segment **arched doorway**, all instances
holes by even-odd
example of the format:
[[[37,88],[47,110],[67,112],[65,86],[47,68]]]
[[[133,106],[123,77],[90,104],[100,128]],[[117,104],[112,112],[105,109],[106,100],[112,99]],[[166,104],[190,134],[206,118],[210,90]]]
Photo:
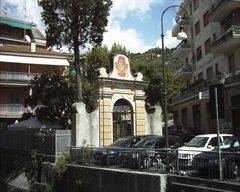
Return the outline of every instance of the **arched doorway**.
[[[133,135],[133,112],[131,104],[126,100],[124,99],[120,99],[114,104],[113,109],[113,142],[120,138],[124,136]]]

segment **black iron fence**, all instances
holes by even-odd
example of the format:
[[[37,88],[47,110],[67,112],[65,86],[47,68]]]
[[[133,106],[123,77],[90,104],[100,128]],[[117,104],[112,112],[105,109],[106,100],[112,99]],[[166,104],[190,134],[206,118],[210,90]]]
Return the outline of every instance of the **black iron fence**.
[[[169,173],[188,176],[205,178],[213,180],[219,180],[221,174],[224,181],[233,181],[240,182],[239,172],[240,168],[240,155],[237,153],[228,153],[222,152],[222,168],[219,172],[219,161],[217,152],[208,152],[192,151],[186,152],[175,149],[165,150],[167,149],[154,149],[124,148],[118,148],[104,147],[100,148],[92,147],[70,147],[70,160],[72,164],[78,164],[87,166],[106,167],[117,169],[128,169],[148,172]]]

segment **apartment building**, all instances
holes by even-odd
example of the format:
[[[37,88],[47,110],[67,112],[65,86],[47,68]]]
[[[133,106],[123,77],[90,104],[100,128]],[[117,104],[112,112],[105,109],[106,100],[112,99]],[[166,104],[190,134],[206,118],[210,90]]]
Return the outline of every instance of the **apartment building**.
[[[184,0],[181,5],[187,12],[188,16],[188,20],[183,20],[182,24],[183,30],[187,33],[188,39],[184,41],[180,42],[173,54],[173,58],[179,58],[183,60],[183,66],[175,72],[174,78],[183,80],[185,84],[184,90],[180,93],[172,98],[171,105],[173,107],[174,119],[174,124],[186,127],[193,127],[202,133],[217,133],[217,122],[215,114],[214,116],[216,106],[219,108],[219,126],[221,132],[231,132],[235,134],[240,134],[240,55],[240,0]],[[180,27],[178,23],[172,30],[172,35],[176,37]],[[215,93],[215,87],[217,87],[217,91],[218,105],[214,101],[213,93]],[[179,9],[178,14],[182,16],[187,15],[183,9]]]
[[[69,53],[62,53],[48,50],[46,46],[46,39],[38,29],[36,24],[0,17],[0,123],[7,125],[14,123],[16,120],[20,121],[23,113],[27,110],[24,106],[24,99],[32,92],[28,87],[29,82],[35,75],[39,75],[46,70],[52,70],[58,67],[62,67],[66,68],[69,67],[69,62],[73,59],[73,55]]]

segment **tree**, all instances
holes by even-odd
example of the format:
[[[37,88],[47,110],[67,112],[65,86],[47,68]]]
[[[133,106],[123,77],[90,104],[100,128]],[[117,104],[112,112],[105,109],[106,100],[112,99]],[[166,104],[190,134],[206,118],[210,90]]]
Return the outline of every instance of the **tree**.
[[[68,46],[69,50],[73,50],[75,59],[74,64],[75,64],[77,91],[77,101],[82,102],[82,86],[79,62],[79,47],[84,48],[87,43],[94,44],[100,44],[103,39],[103,34],[108,22],[107,18],[109,15],[110,8],[112,4],[112,0],[58,0],[38,0],[38,4],[43,8],[42,17],[46,26],[46,31],[47,46],[51,47],[56,46],[60,49],[63,45]]]
[[[126,47],[115,42],[114,43],[109,51],[108,47],[106,45],[102,46],[95,46],[92,50],[92,51],[87,54],[86,61],[84,68],[84,72],[88,75],[86,77],[88,80],[93,82],[93,81],[97,76],[97,69],[101,68],[102,67],[106,68],[107,72],[111,71],[110,70],[110,57],[115,54],[118,53],[123,53],[127,55],[127,56],[131,56],[130,51],[127,51]]]
[[[154,57],[153,57],[152,61],[150,58],[146,59],[145,58],[143,53],[140,57],[138,53],[136,59],[133,59],[134,61],[131,66],[132,73],[141,72],[143,75],[144,80],[149,81],[149,83],[148,88],[147,86],[145,90],[147,97],[146,102],[150,103],[150,105],[155,105],[157,104],[161,106],[164,106],[163,85],[163,80],[162,61],[160,58]],[[180,91],[183,87],[183,81],[179,80],[174,80],[173,71],[175,71],[177,67],[181,65],[181,61],[172,58],[172,53],[173,49],[167,49],[168,53],[166,57],[170,63],[166,65],[166,83],[167,101],[167,105],[169,106],[170,105],[172,96],[175,95],[180,92]],[[169,107],[168,106],[168,111],[171,112],[171,108]],[[136,56],[134,54],[133,58]]]
[[[68,128],[68,121],[71,117],[71,109],[72,105],[76,100],[76,88],[75,77],[73,73],[69,72],[64,74],[62,69],[59,68],[54,71],[46,71],[41,74],[41,76],[35,76],[30,82],[30,87],[32,90],[32,95],[30,95],[25,99],[24,104],[25,107],[29,106],[33,109],[39,105],[44,105],[36,109],[36,115],[39,120],[43,120],[43,119],[51,121],[52,123],[59,122],[64,128]],[[28,116],[25,113],[24,116]]]

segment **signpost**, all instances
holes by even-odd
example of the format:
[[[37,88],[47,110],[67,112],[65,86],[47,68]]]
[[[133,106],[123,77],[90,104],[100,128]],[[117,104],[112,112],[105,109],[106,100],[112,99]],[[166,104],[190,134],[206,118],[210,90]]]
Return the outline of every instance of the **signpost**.
[[[203,92],[199,92],[199,99],[210,99],[210,102],[213,106],[214,104],[213,110],[211,111],[212,117],[212,119],[216,119],[217,124],[217,128],[218,146],[218,151],[219,169],[219,180],[222,181],[223,179],[223,173],[222,160],[221,155],[220,142],[220,138],[219,133],[220,135],[219,122],[219,115],[218,102],[218,98],[222,99],[223,95],[221,93],[221,85],[217,85],[213,86],[210,86],[210,91]],[[219,89],[220,93],[219,95],[218,91]],[[212,111],[214,110],[215,108],[215,111]],[[223,116],[222,114],[221,116]]]

